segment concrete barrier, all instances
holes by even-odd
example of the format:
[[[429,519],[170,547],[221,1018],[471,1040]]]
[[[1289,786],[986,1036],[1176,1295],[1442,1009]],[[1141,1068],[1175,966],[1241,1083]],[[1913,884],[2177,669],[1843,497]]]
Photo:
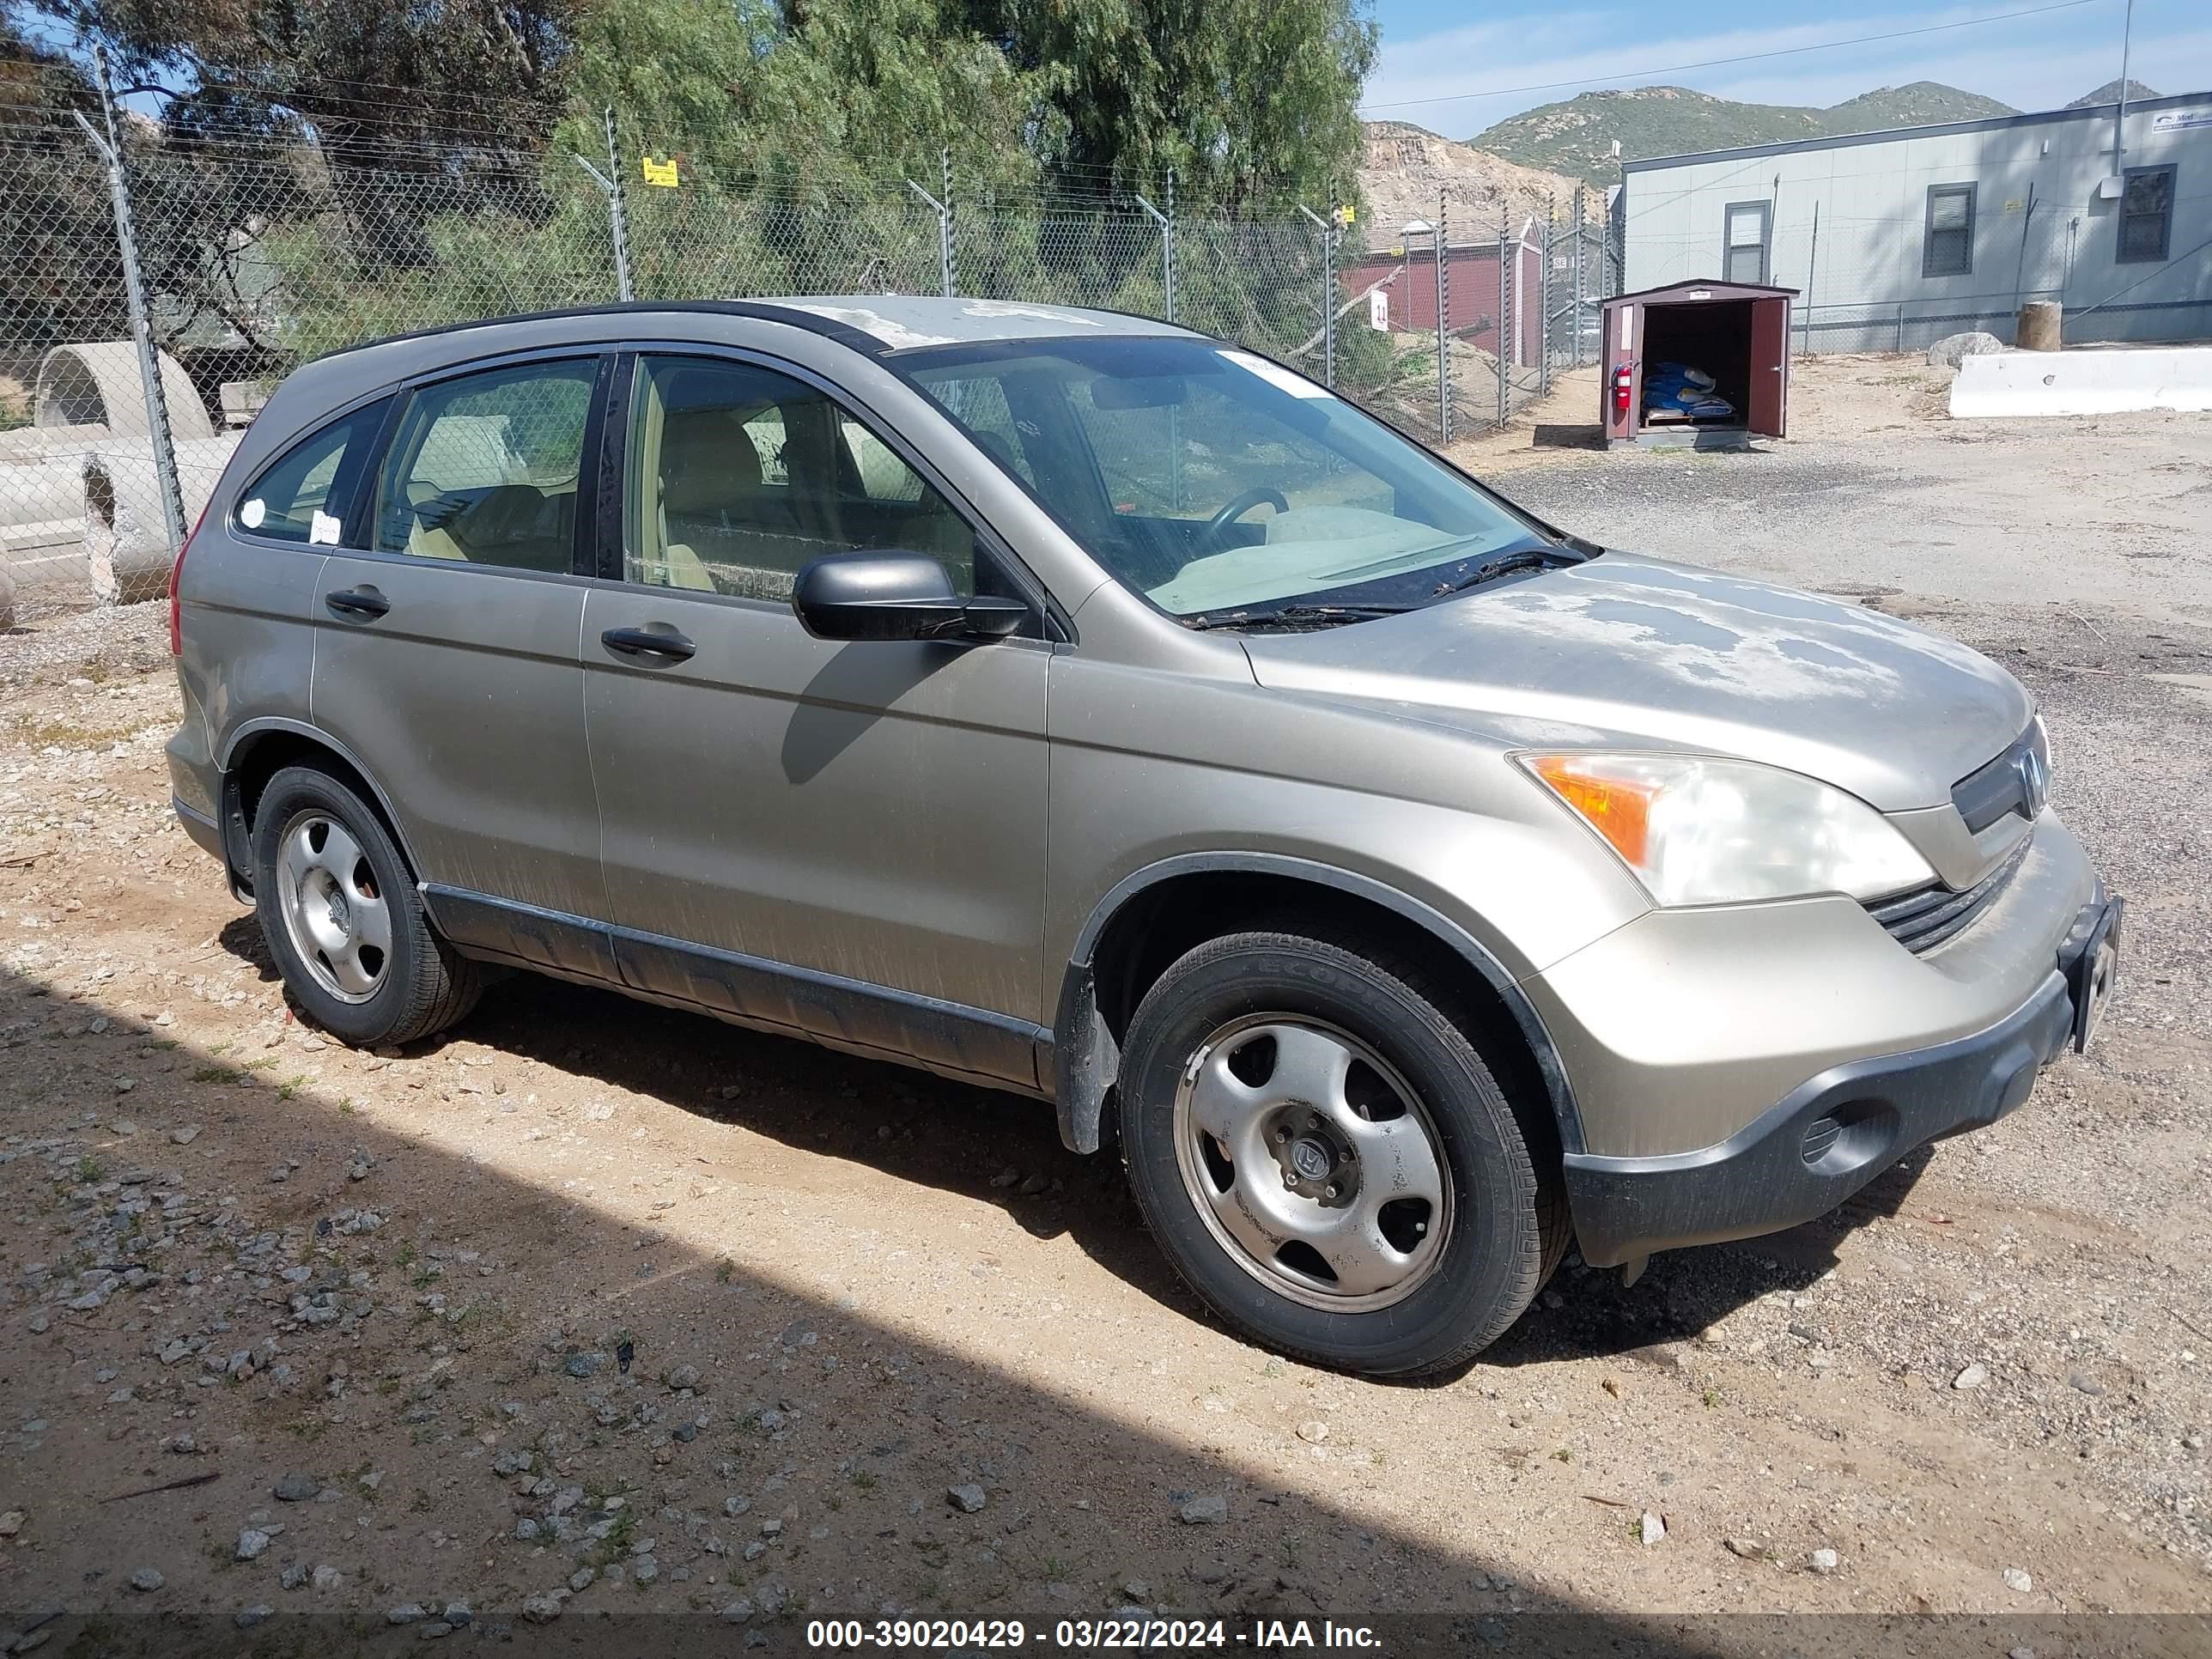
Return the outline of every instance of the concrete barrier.
[[[1964,358],[1950,393],[1949,412],[1953,418],[2084,416],[2152,410],[2212,411],[2212,346],[2187,348],[2002,353]]]

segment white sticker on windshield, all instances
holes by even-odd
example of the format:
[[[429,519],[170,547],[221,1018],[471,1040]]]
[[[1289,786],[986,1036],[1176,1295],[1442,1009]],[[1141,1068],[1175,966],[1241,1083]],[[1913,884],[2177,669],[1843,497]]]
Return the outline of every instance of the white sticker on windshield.
[[[265,504],[260,498],[253,498],[243,503],[239,511],[240,522],[247,529],[258,529],[264,520],[266,511]]]
[[[1224,349],[1219,354],[1224,359],[1235,363],[1293,396],[1310,399],[1328,399],[1334,396],[1328,389],[1260,356],[1237,349]]]
[[[318,508],[313,512],[309,538],[309,544],[338,544],[341,520]]]

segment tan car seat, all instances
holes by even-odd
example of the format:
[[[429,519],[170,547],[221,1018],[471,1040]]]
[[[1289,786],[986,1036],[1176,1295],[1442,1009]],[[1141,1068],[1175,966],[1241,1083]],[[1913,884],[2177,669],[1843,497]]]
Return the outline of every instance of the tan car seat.
[[[736,410],[724,408],[671,410],[664,417],[659,459],[658,531],[662,550],[660,569],[648,568],[644,579],[671,586],[704,592],[717,591],[707,562],[690,540],[674,539],[692,526],[719,524],[733,507],[761,487],[763,477],[757,450]]]

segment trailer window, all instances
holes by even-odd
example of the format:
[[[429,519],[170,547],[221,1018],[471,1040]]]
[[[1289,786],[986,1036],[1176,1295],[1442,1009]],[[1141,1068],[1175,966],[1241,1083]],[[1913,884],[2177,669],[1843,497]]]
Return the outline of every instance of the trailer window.
[[[2172,165],[2126,168],[2118,227],[2117,263],[2163,263],[2168,258],[2176,169]]]
[[[1928,189],[1923,276],[1970,275],[1972,268],[1972,241],[1976,202],[1976,185],[1968,184],[1932,185]]]
[[[1723,275],[1729,283],[1763,285],[1769,282],[1771,204],[1765,201],[1728,204],[1724,210],[1725,228]]]

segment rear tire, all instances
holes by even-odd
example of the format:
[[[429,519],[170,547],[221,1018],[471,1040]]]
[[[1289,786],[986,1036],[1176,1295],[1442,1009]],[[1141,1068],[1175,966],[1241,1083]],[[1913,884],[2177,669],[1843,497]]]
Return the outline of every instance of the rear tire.
[[[1565,1249],[1568,1226],[1556,1160],[1532,1157],[1529,1137],[1463,1026],[1444,1012],[1453,1000],[1413,965],[1355,939],[1332,941],[1281,932],[1251,932],[1202,944],[1170,965],[1146,994],[1129,1026],[1121,1071],[1121,1132],[1128,1179],[1153,1233],[1182,1277],[1217,1314],[1261,1344],[1317,1365],[1376,1376],[1413,1377],[1458,1369],[1504,1334],[1528,1306]]]
[[[256,908],[265,940],[291,995],[318,1026],[356,1048],[404,1043],[440,1030],[465,1017],[479,996],[483,980],[477,964],[460,956],[432,931],[411,872],[373,809],[348,785],[313,767],[292,767],[276,772],[259,796],[252,836]]]

